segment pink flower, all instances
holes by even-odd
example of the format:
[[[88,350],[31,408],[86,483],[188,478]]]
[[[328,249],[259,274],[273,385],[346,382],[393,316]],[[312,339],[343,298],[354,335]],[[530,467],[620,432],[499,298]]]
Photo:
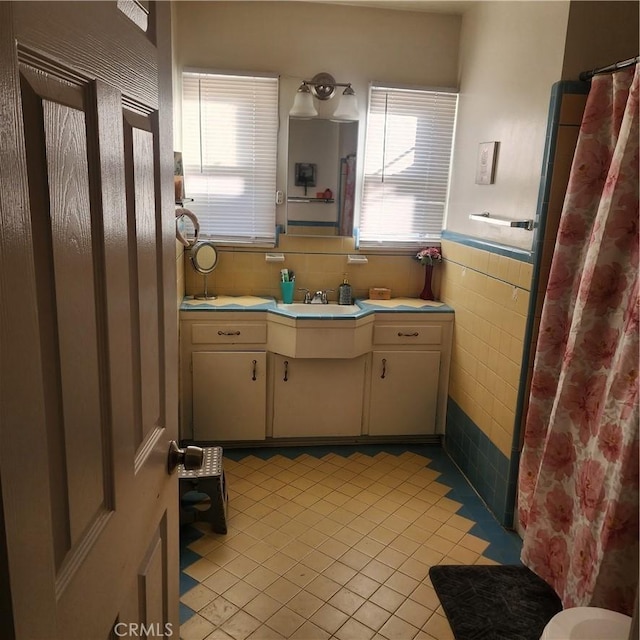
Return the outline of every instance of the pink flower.
[[[609,370],[619,340],[620,332],[605,322],[598,322],[591,330],[585,333],[582,344],[584,352],[590,360],[589,364],[592,369],[596,370],[602,367]]]
[[[573,518],[573,500],[560,486],[556,486],[552,491],[547,494],[545,504],[549,517],[549,523],[554,531],[568,534],[570,530]]]
[[[529,404],[527,412],[525,435],[526,444],[530,447],[536,447],[543,441],[546,436],[548,424],[547,420],[543,419],[538,403],[539,402],[534,401]]]
[[[519,482],[520,490],[522,493],[530,496],[533,495],[538,475],[535,470],[538,468],[538,456],[533,453],[529,448],[523,454],[521,464],[520,478]]]
[[[570,326],[570,319],[565,311],[557,305],[549,305],[545,310],[544,322],[539,333],[537,349],[545,352],[545,358],[549,357],[556,361],[563,355],[567,342]]]
[[[582,138],[577,147],[574,161],[566,194],[571,197],[571,202],[577,207],[589,207],[594,200],[594,195],[598,200],[608,174],[612,153],[607,144],[603,144],[594,138]]]
[[[588,520],[593,521],[600,512],[600,508],[604,498],[604,491],[605,471],[603,465],[599,462],[590,458],[584,462],[581,467],[576,482],[576,489],[582,510]]]
[[[415,258],[423,265],[432,265],[436,263],[440,263],[442,260],[442,255],[440,249],[437,247],[428,247],[421,250],[416,254]]]
[[[618,365],[611,389],[611,394],[615,399],[621,403],[620,419],[626,419],[630,417],[633,412],[637,410],[639,387],[639,373],[637,359],[637,350],[634,354],[631,349],[628,349],[623,360]]]
[[[601,426],[598,435],[598,447],[606,459],[610,462],[614,462],[618,460],[621,452],[623,439],[621,426],[611,422]]]
[[[586,444],[591,436],[595,434],[595,430],[597,426],[597,420],[600,413],[606,381],[605,375],[595,375],[589,370],[576,372],[571,378],[569,384],[565,387],[564,405],[574,423],[579,427],[579,432],[581,443]]]
[[[566,255],[562,252],[557,252],[554,258],[547,286],[546,297],[551,300],[558,300],[567,296],[568,292],[572,291],[576,275],[575,266],[571,264],[570,265]]]
[[[607,225],[607,237],[614,240],[617,248],[626,252],[628,251],[637,256],[638,250],[638,226],[639,206],[637,197],[637,193],[626,193],[619,196],[617,215],[611,219],[611,223]]]
[[[584,216],[576,212],[568,212],[563,215],[558,232],[558,243],[565,245],[583,245],[587,232],[587,228]]]
[[[571,434],[564,433],[553,432],[549,434],[545,450],[544,462],[543,463],[546,468],[552,471],[556,480],[560,480],[566,477],[570,477],[573,472],[574,464],[576,460],[576,453]]]
[[[592,533],[588,526],[583,526],[578,531],[573,544],[573,552],[571,562],[572,572],[577,579],[576,589],[578,597],[582,597],[589,592],[592,580],[593,573],[598,565],[597,560],[597,546]]]
[[[609,308],[616,309],[621,305],[624,292],[627,285],[627,279],[619,262],[596,265],[586,272],[581,285],[580,298],[591,308],[601,313]]]
[[[531,386],[531,394],[535,397],[543,400],[555,397],[557,386],[557,378],[551,374],[543,370],[538,369],[534,371]]]
[[[566,573],[569,556],[565,537],[560,535],[550,536],[547,530],[538,530],[533,541],[525,549],[529,559],[529,566],[536,566],[536,572],[553,587],[559,593],[563,592],[567,577]]]

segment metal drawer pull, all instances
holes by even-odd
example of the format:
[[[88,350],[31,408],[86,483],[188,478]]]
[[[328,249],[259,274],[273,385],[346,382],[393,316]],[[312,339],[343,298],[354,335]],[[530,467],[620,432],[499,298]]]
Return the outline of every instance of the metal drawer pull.
[[[284,363],[284,374],[283,381],[286,382],[288,381],[288,364],[289,364],[287,360],[285,360]]]
[[[383,358],[382,361],[382,373],[380,377],[383,379],[386,377],[386,362],[387,362],[386,358]]]
[[[253,360],[252,363],[253,367],[252,380],[255,381],[256,381],[256,374],[257,360]]]
[[[218,333],[219,336],[238,336],[242,333],[239,330],[235,331],[223,331],[219,330]]]
[[[419,336],[419,332],[408,333],[398,332],[398,337],[415,337]]]

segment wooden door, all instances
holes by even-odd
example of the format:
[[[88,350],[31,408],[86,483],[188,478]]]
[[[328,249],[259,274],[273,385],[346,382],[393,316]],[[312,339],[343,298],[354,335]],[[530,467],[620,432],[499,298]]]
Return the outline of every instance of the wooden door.
[[[439,384],[440,352],[434,351],[374,351],[372,355],[369,431],[369,435],[421,435],[436,434],[436,414]]]
[[[199,443],[205,441],[215,443],[238,440],[264,440],[266,436],[266,352],[225,351],[223,352],[193,352],[192,357],[193,422],[193,438]]]
[[[310,437],[359,436],[362,432],[362,411],[366,366],[366,355],[348,359],[332,359],[290,358],[275,354],[274,359],[273,437]]]
[[[178,636],[178,565],[177,478],[166,473],[168,443],[177,436],[177,335],[175,301],[175,241],[173,217],[169,3],[119,2],[10,2],[0,4],[0,464],[3,516],[0,520],[0,570],[0,591],[10,589],[11,609],[0,612],[1,636],[24,640],[91,640],[141,636],[144,624],[149,637]]]

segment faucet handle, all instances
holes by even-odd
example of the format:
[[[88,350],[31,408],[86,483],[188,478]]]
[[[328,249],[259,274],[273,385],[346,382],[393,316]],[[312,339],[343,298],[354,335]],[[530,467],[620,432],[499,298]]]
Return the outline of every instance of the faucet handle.
[[[321,293],[322,302],[325,304],[329,303],[328,302],[327,297],[327,293],[329,293],[335,291],[334,289],[327,289],[319,293]]]
[[[304,292],[304,303],[310,303],[311,301],[311,294],[309,289],[300,287],[297,291]]]

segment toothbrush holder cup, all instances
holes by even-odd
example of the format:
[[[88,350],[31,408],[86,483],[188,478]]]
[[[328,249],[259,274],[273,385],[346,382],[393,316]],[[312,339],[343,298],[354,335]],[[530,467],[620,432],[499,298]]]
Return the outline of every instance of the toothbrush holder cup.
[[[295,285],[295,281],[290,281],[288,282],[280,282],[281,294],[283,303],[288,304],[292,304],[293,300]]]

